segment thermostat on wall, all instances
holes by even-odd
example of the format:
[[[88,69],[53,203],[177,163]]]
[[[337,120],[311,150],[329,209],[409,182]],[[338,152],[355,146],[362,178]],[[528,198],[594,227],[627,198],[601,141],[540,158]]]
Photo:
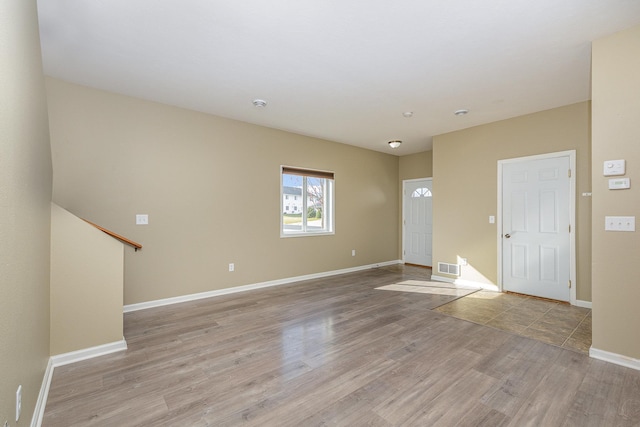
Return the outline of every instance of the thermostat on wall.
[[[625,159],[619,160],[612,160],[604,161],[604,168],[603,172],[604,176],[610,176],[625,175]]]
[[[609,189],[613,190],[620,189],[629,189],[630,187],[630,179],[628,178],[612,178],[614,179],[609,179]]]

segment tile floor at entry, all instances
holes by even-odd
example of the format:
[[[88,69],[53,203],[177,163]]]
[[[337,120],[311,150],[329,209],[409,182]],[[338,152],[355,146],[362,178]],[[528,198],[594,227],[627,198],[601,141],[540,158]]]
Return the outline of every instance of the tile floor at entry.
[[[443,305],[433,310],[458,318],[489,326],[506,331],[572,350],[587,354],[591,345],[592,336],[591,332],[592,320],[591,309],[573,306],[563,303],[519,295],[486,291],[480,291]]]
[[[435,311],[461,319],[488,326],[579,352],[587,355],[592,342],[592,317],[590,309],[574,306],[564,303],[515,294],[485,291],[479,291],[436,307]],[[431,269],[417,266],[399,264],[385,267],[381,269],[401,272],[421,280],[431,280]]]

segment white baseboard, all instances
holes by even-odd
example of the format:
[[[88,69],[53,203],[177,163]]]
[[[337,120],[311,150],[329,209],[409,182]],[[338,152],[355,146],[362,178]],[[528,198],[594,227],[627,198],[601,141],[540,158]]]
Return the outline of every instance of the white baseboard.
[[[127,344],[124,338],[122,340],[93,347],[62,354],[53,356],[51,357],[52,363],[54,368],[96,357],[109,354],[127,349]]]
[[[42,422],[48,396],[49,390],[55,367],[57,367],[84,360],[128,349],[124,338],[120,341],[106,344],[89,348],[53,356],[50,357],[46,368],[41,387],[35,407],[30,426],[33,427],[40,427]]]
[[[326,277],[365,270],[380,267],[398,264],[402,264],[402,260],[394,260],[385,262],[331,271],[281,279],[270,281],[216,290],[151,301],[140,303],[125,305],[123,309],[124,313],[127,313],[152,308],[207,298],[259,289],[269,287],[283,285],[301,281]]]
[[[584,308],[592,309],[592,303],[591,301],[577,300],[576,301],[576,306]]]
[[[495,285],[486,283],[478,282],[457,278],[451,278],[442,276],[434,275],[432,273],[431,279],[436,281],[440,281],[454,284],[459,285],[476,287],[485,290],[497,292],[501,290]]]
[[[54,366],[51,358],[49,358],[47,366],[44,375],[40,391],[37,400],[31,422],[30,427],[39,427],[41,426],[45,410],[50,386],[53,375]]]
[[[636,370],[640,370],[640,360],[629,357],[622,355],[598,349],[591,347],[589,351],[589,356],[595,359],[601,360]]]

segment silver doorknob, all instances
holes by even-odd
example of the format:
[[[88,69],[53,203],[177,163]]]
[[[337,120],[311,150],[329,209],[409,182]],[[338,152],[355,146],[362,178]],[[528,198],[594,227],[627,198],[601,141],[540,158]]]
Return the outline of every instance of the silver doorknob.
[[[505,234],[505,238],[507,238],[507,239],[511,237],[511,235],[509,234]]]

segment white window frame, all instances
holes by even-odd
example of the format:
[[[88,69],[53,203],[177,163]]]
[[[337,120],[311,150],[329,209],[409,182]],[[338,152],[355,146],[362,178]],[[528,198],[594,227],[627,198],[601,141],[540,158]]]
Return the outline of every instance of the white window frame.
[[[280,196],[279,200],[280,210],[280,238],[296,237],[317,236],[335,235],[335,177],[333,172],[306,168],[296,167],[281,165],[280,170]],[[303,222],[302,226],[302,230],[285,230],[283,220],[285,212],[284,207],[284,188],[283,177],[287,172],[293,170],[297,171],[296,175],[303,176],[301,217]],[[321,231],[316,230],[306,231],[307,223],[306,212],[308,212],[308,204],[307,181],[308,177],[324,178],[326,183],[324,191],[324,203],[322,215],[323,219],[326,223],[325,229]]]

